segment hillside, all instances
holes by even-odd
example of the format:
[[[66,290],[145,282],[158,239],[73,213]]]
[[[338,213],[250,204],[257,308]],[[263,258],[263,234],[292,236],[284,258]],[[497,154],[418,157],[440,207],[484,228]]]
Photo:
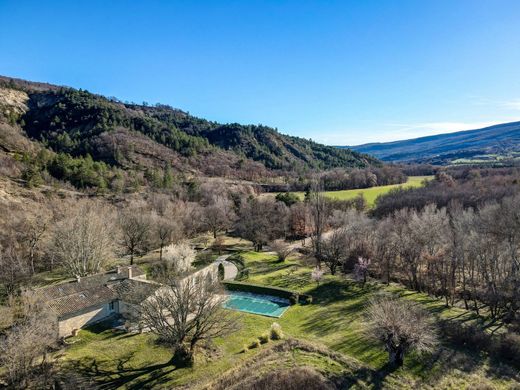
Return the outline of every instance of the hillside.
[[[349,150],[342,150],[304,139],[281,134],[275,129],[261,125],[221,124],[198,118],[180,110],[164,105],[151,106],[125,102],[75,89],[0,77],[0,150],[11,155],[27,153],[26,157],[52,175],[62,178],[74,167],[87,165],[98,173],[101,181],[109,182],[118,174],[117,169],[127,172],[132,171],[153,175],[155,171],[171,170],[173,174],[215,176],[254,180],[277,176],[288,172],[296,174],[315,169],[326,169],[338,167],[359,168],[380,164],[377,159]],[[73,184],[83,186],[89,185],[77,177]]]
[[[399,141],[384,143],[372,143],[350,147],[354,150],[372,155],[385,161],[394,162],[424,162],[438,164],[447,164],[473,160],[482,161],[492,161],[505,158],[516,159],[520,154],[520,122],[512,122],[474,130],[463,131]]]

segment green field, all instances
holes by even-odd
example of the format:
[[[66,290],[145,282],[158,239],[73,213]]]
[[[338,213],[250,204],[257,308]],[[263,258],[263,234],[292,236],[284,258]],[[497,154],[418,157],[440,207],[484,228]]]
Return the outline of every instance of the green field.
[[[434,176],[412,176],[408,178],[407,183],[392,185],[380,186],[363,189],[344,190],[336,191],[329,191],[325,192],[325,195],[331,198],[341,200],[347,200],[352,199],[361,194],[363,195],[369,207],[373,206],[377,197],[388,192],[393,189],[402,187],[403,188],[408,188],[419,187],[423,185],[424,180],[431,180]],[[296,192],[300,199],[304,199],[304,192]]]
[[[310,276],[313,265],[294,257],[280,264],[273,253],[244,251],[243,255],[248,273],[247,282],[287,288],[310,294],[315,298],[313,304],[291,306],[281,318],[275,319],[246,313],[236,312],[241,322],[241,329],[224,338],[216,339],[213,349],[198,352],[195,368],[177,369],[168,363],[172,353],[158,344],[152,334],[130,334],[97,328],[80,331],[78,337],[69,340],[72,344],[61,355],[62,365],[88,378],[104,388],[170,388],[181,385],[196,389],[206,388],[209,382],[224,373],[243,368],[248,376],[283,366],[308,365],[328,376],[339,376],[351,388],[365,389],[378,388],[400,389],[435,388],[465,389],[472,385],[489,385],[496,389],[507,389],[519,380],[517,373],[483,355],[454,347],[443,341],[437,353],[420,357],[412,354],[406,357],[404,367],[392,372],[387,372],[385,366],[387,355],[382,347],[366,336],[363,313],[368,299],[375,294],[385,291],[397,293],[404,299],[414,300],[438,316],[461,322],[476,322],[493,329],[500,324],[491,324],[471,312],[456,308],[446,308],[442,301],[408,290],[397,284],[385,285],[375,282],[362,286],[350,279],[340,275],[326,275],[319,285],[312,281]],[[274,320],[281,325],[287,339],[297,339],[304,347],[281,352],[284,341],[274,341],[244,353],[243,348],[269,329]],[[246,367],[249,361],[266,354],[266,362],[258,365],[253,373]]]

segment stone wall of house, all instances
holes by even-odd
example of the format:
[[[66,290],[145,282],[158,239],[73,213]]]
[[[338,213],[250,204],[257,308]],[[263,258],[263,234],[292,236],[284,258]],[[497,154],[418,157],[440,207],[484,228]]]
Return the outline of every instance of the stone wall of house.
[[[119,313],[125,317],[126,318],[131,318],[137,316],[138,312],[138,305],[135,304],[122,301],[119,301]]]
[[[58,329],[59,337],[66,337],[72,335],[73,331],[95,323],[101,321],[117,311],[117,304],[114,304],[114,311],[110,310],[109,303],[107,303],[94,307],[90,308],[74,314],[70,317],[60,318],[58,322]]]

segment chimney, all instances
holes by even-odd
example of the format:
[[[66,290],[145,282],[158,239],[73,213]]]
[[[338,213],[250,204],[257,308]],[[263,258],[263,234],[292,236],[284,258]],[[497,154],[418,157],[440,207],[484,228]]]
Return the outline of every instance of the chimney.
[[[128,279],[132,279],[132,268],[130,265],[128,268]]]
[[[121,274],[122,270],[122,268],[119,264],[116,268],[116,270],[117,274]]]

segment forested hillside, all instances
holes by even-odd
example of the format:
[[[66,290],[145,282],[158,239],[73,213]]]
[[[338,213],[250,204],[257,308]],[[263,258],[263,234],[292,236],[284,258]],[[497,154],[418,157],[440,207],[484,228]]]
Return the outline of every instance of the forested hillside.
[[[57,178],[71,181],[76,186],[106,186],[123,176],[132,176],[138,181],[141,174],[154,181],[163,181],[173,174],[216,176],[258,181],[266,178],[289,174],[296,175],[316,169],[342,168],[362,168],[379,164],[378,160],[350,150],[341,150],[304,139],[285,135],[270,127],[258,125],[221,124],[194,117],[183,111],[164,105],[147,106],[129,103],[79,90],[0,77],[0,105],[3,121],[0,148],[5,152],[21,155],[26,163],[32,163],[34,173],[45,172]],[[74,173],[76,171],[91,171],[86,175]],[[19,140],[13,144],[13,137]]]

